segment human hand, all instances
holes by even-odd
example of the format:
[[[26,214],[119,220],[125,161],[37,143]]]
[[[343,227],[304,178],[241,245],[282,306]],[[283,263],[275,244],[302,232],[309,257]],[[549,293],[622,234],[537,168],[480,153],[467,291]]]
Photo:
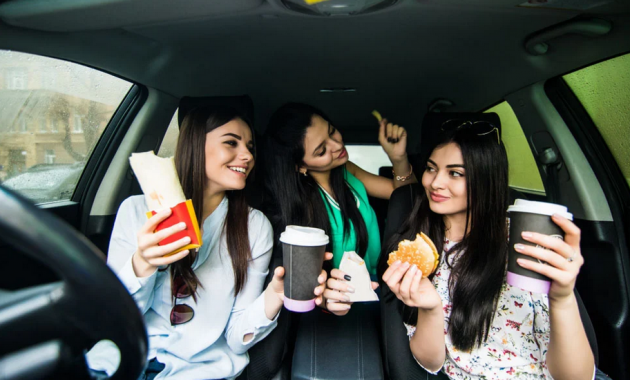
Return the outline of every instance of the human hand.
[[[410,266],[408,262],[403,263],[396,261],[387,269],[383,275],[383,280],[398,299],[402,301],[405,305],[429,311],[438,308],[442,309],[442,302],[435,288],[429,279],[422,277],[422,272],[418,269],[416,265]]]
[[[185,237],[174,242],[161,246],[158,245],[159,242],[176,233],[186,229],[186,224],[182,222],[156,232],[157,225],[170,216],[172,212],[170,208],[158,212],[148,219],[137,234],[138,247],[132,258],[133,269],[137,277],[145,277],[151,275],[158,267],[168,265],[181,259],[189,254],[189,250],[184,250],[175,254],[168,256],[167,255],[185,246],[191,242],[190,237]]]
[[[326,284],[326,289],[324,293],[324,297],[326,300],[326,308],[335,315],[341,316],[347,314],[351,307],[352,303],[347,293],[352,293],[356,290],[346,282],[351,280],[350,276],[338,269],[333,269],[331,272],[331,277]],[[377,282],[372,282],[372,288],[375,289],[379,286]]]
[[[547,235],[524,231],[521,238],[538,246],[515,244],[515,251],[545,262],[549,265],[525,259],[517,259],[517,263],[522,267],[544,275],[552,279],[549,294],[550,301],[562,301],[572,297],[576,279],[584,260],[581,254],[580,246],[581,230],[569,220],[559,215],[553,215],[552,219],[565,233],[565,239],[563,240]]]
[[[407,133],[405,128],[388,122],[386,118],[380,121],[379,136],[378,141],[392,162],[393,163],[399,162],[405,160],[407,156],[406,150],[407,144]]]

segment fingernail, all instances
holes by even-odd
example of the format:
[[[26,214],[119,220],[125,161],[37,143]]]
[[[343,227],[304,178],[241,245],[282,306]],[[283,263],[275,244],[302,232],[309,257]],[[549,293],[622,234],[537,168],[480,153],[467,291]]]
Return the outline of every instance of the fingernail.
[[[182,222],[179,224],[179,228],[182,230],[186,229],[186,224],[185,222]]]
[[[351,306],[352,305],[344,305],[346,310],[350,310]]]
[[[318,282],[321,283],[325,282],[324,281],[323,277],[321,276],[318,277]]]
[[[522,237],[525,238],[530,238],[534,235],[530,232],[522,232]]]
[[[417,272],[418,267],[417,269],[417,265],[414,264],[410,269],[410,270],[413,274],[416,270]]]
[[[335,303],[339,301],[332,299],[327,299],[327,303]]]
[[[514,247],[515,250],[517,251],[521,251],[526,247],[522,244],[515,244]]]
[[[347,281],[351,281],[351,276],[349,275],[344,275],[344,279]]]
[[[404,264],[403,262],[403,267],[407,268],[408,267],[411,265],[407,262],[405,262]]]
[[[188,243],[192,242],[191,241],[191,238],[189,237],[184,238],[187,240],[184,240]]]
[[[350,297],[346,295],[344,295],[344,301],[346,302],[350,302]]]
[[[356,292],[355,291],[355,289],[353,287],[349,286],[347,286],[347,290],[345,291],[352,293]]]

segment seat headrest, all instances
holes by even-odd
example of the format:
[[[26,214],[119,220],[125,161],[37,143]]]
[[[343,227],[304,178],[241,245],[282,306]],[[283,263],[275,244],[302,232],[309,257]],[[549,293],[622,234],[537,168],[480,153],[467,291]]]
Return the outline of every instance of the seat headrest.
[[[477,121],[486,121],[496,126],[499,130],[499,134],[501,135],[501,122],[499,116],[495,113],[465,112],[428,112],[424,117],[421,128],[421,133],[420,148],[418,151],[421,155],[428,154],[427,150],[431,147],[433,140],[440,135],[442,124],[448,120],[457,119],[465,120],[474,122]]]
[[[235,109],[250,121],[252,124],[254,120],[254,108],[252,99],[247,95],[243,95],[239,96],[225,96],[203,97],[184,97],[179,101],[178,122],[180,125],[185,115],[192,109],[199,106],[228,106]]]

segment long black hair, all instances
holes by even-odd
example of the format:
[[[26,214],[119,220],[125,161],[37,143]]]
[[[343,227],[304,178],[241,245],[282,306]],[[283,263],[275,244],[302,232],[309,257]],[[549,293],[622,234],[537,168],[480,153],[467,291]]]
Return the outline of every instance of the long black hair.
[[[457,144],[461,150],[465,172],[467,193],[466,233],[462,241],[458,243],[450,250],[445,259],[450,262],[448,256],[459,252],[463,253],[452,263],[449,284],[449,290],[452,306],[448,331],[455,347],[464,351],[470,351],[486,340],[497,306],[498,299],[504,282],[507,260],[507,230],[506,223],[508,200],[508,164],[506,152],[503,144],[498,144],[495,133],[479,136],[471,129],[463,129],[442,135],[428,152],[432,153],[435,148],[451,143]],[[417,196],[409,218],[404,222],[398,233],[393,235],[385,245],[378,268],[379,279],[387,268],[388,253],[395,250],[399,241],[403,239],[414,239],[416,233],[421,231],[427,234],[434,242],[439,253],[443,250],[445,231],[443,216],[431,211],[426,193],[423,188]],[[417,319],[417,309],[404,306],[403,317],[407,323],[414,324]]]
[[[330,120],[321,110],[305,104],[289,103],[281,107],[272,115],[265,133],[264,163],[262,166],[266,172],[264,176],[266,195],[266,199],[270,201],[266,211],[274,227],[276,238],[289,225],[298,225],[314,227],[322,229],[331,237],[331,225],[327,211],[332,205],[324,201],[318,183],[309,175],[303,176],[296,169],[303,165],[304,143],[307,128],[311,126],[313,116],[318,115],[331,124]],[[356,238],[356,252],[364,258],[368,246],[367,229],[357,206],[354,191],[346,182],[344,165],[331,170],[330,183],[334,196],[338,202],[342,218],[344,237],[349,236],[351,225],[354,229]]]
[[[178,141],[175,156],[175,166],[186,198],[191,199],[199,222],[203,223],[202,217],[203,207],[203,195],[207,185],[205,147],[207,133],[235,119],[241,119],[252,129],[249,121],[234,109],[229,107],[216,107],[208,106],[194,108],[185,115],[181,123]],[[226,234],[227,247],[231,258],[235,279],[235,296],[242,290],[247,278],[247,268],[251,253],[248,236],[249,207],[243,190],[226,191],[226,196],[228,200],[228,209],[225,222],[223,227]],[[196,252],[192,250],[189,255],[171,265],[171,276],[180,275],[189,289],[195,290],[192,294],[196,301],[196,291],[200,282],[193,270],[192,266],[196,258]],[[172,289],[172,294],[176,294],[177,289]],[[176,286],[176,282],[172,280],[172,287]]]

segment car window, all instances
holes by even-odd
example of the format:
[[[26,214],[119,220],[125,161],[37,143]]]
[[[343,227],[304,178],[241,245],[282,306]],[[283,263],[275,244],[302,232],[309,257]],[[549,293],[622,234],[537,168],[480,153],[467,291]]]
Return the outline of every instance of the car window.
[[[91,68],[60,60],[7,50],[0,50],[0,181],[5,187],[15,190],[37,203],[41,203],[71,199],[78,181],[86,163],[112,115],[133,84]]]
[[[163,157],[169,157],[174,156],[178,138],[179,131],[178,116],[178,110],[176,110],[172,119],[169,125],[164,138],[161,144],[158,152],[158,156]]]
[[[545,195],[545,189],[537,165],[530,147],[522,129],[521,125],[511,107],[505,100],[497,105],[484,112],[494,112],[499,116],[501,121],[502,139],[507,152],[509,164],[509,186],[518,190],[527,193],[534,193],[540,195]]]
[[[364,170],[378,176],[380,167],[390,167],[392,166],[391,162],[381,146],[379,145],[346,145],[350,161],[351,161]]]
[[[582,104],[596,126],[618,164],[626,180],[630,186],[630,129],[629,125],[630,115],[630,53],[582,69],[563,76],[565,81]]]

